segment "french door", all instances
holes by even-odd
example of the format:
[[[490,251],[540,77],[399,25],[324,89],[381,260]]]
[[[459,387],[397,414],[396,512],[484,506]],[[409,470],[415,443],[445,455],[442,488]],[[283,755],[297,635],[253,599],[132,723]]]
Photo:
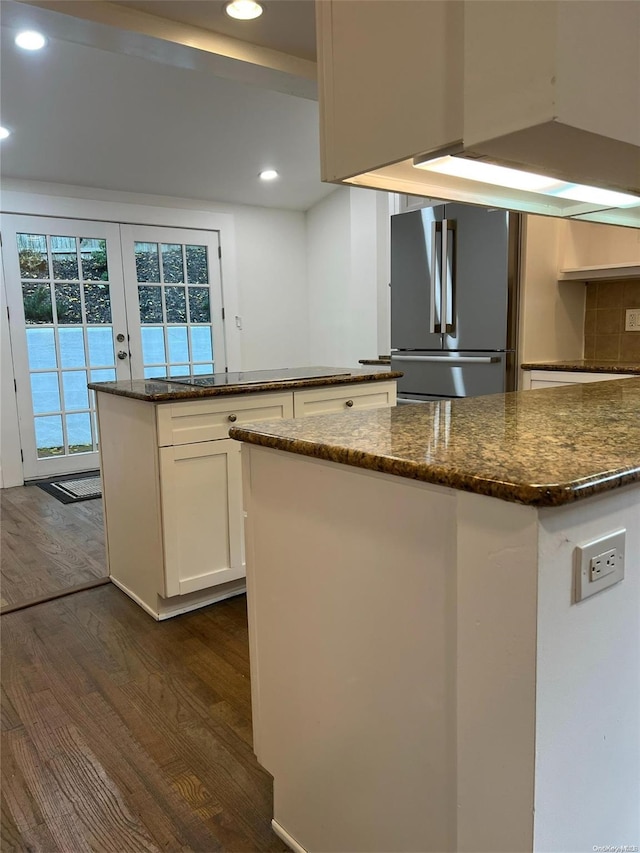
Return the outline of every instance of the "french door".
[[[3,216],[3,250],[24,474],[25,480],[98,468],[98,437],[94,397],[86,383],[225,371],[218,233],[26,216]]]
[[[134,378],[203,374],[225,371],[223,313],[217,233],[171,228],[122,225],[121,239],[131,356],[131,370]]]

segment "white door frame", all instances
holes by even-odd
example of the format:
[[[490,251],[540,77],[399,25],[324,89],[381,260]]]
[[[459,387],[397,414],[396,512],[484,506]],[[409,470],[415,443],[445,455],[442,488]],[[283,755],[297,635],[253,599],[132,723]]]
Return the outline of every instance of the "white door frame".
[[[225,308],[225,336],[228,371],[235,372],[241,369],[240,333],[235,323],[235,317],[240,314],[239,308],[236,251],[235,222],[233,214],[185,207],[191,202],[184,199],[167,199],[167,206],[97,199],[12,190],[2,190],[2,213],[13,214],[25,214],[47,217],[174,227],[218,232],[222,251],[220,262],[223,297]],[[20,454],[20,441],[17,429],[17,408],[13,385],[13,364],[11,359],[3,358],[0,366],[1,378],[0,386],[2,397],[0,401],[3,433],[0,443],[0,471],[2,475],[2,487],[22,485],[25,480],[17,473],[23,469],[17,458]],[[3,334],[2,351],[4,356],[8,346]],[[0,332],[9,331],[2,317]],[[64,191],[73,193],[76,188],[64,187]]]

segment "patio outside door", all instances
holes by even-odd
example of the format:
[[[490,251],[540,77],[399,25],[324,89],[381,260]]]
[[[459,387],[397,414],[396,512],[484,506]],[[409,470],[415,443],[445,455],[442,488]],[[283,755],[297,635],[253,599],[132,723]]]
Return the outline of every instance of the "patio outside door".
[[[26,216],[3,216],[3,251],[25,480],[98,468],[98,439],[94,394],[86,389],[87,382],[212,372],[225,370],[222,302],[217,233]]]

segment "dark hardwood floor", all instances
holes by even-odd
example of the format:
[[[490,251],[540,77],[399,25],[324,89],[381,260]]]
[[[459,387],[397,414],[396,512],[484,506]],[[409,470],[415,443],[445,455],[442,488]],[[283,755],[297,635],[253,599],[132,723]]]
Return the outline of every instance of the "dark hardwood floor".
[[[272,780],[258,765],[252,751],[247,629],[244,595],[158,624],[115,587],[109,585],[2,616],[2,850],[50,853],[172,851],[287,851],[271,830]]]
[[[2,607],[21,604],[58,593],[107,575],[103,523],[102,500],[91,500],[65,505],[34,485],[0,489],[0,586]]]

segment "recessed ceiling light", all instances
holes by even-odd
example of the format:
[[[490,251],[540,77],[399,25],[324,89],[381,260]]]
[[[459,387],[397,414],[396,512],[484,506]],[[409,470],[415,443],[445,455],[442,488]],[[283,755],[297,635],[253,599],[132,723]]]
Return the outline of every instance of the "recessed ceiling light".
[[[5,139],[10,136],[10,132],[7,128],[3,127],[0,127],[0,139]]]
[[[225,11],[230,17],[241,20],[251,20],[259,17],[264,11],[262,6],[254,0],[233,0],[225,5]]]
[[[15,40],[16,45],[23,49],[31,51],[36,51],[42,49],[46,43],[46,38],[41,33],[34,31],[22,31],[16,35]]]
[[[279,176],[278,172],[272,169],[267,169],[260,172],[259,175],[260,179],[264,181],[271,181],[275,179]]]

